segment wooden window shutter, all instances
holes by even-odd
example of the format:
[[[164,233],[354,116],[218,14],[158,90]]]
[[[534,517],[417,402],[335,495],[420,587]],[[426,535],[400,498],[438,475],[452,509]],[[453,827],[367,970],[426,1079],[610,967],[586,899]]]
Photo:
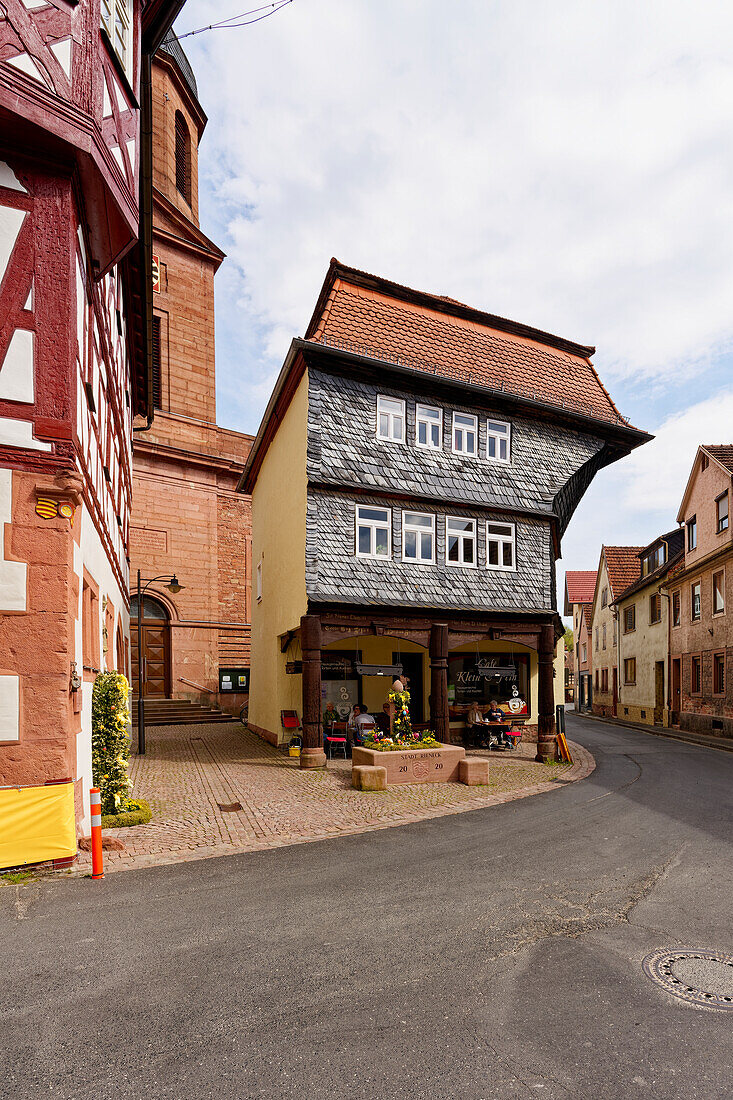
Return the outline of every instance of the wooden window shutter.
[[[175,154],[176,188],[190,206],[191,200],[191,160],[190,137],[188,127],[184,118],[180,111],[176,111],[175,118]]]
[[[159,315],[153,315],[152,344],[152,371],[153,405],[154,409],[162,409],[161,363],[161,320]]]

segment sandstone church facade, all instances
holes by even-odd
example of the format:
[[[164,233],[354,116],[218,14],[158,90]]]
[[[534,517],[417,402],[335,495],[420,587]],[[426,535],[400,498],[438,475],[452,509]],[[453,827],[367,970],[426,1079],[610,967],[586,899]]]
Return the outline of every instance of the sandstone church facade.
[[[246,697],[249,650],[251,536],[249,498],[235,491],[253,440],[250,436],[225,429],[216,424],[214,326],[214,277],[225,255],[199,228],[198,149],[207,119],[199,102],[195,75],[177,39],[171,33],[153,60],[153,422],[135,431],[133,445],[133,500],[131,535],[132,688],[137,693],[138,656],[136,578],[139,569],[144,582],[162,576],[146,588],[143,603],[144,696],[147,707],[161,700],[196,700],[236,712]],[[172,596],[164,578],[176,572],[183,590]]]

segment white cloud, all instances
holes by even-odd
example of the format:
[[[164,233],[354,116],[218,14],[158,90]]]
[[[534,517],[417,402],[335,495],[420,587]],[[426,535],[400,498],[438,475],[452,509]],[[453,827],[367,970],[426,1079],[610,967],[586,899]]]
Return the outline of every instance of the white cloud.
[[[601,472],[582,501],[563,541],[563,560],[558,571],[558,591],[563,593],[565,569],[596,569],[602,545],[646,545],[659,535],[676,527],[676,518],[699,444],[717,444],[733,442],[733,388],[668,417],[655,431],[655,438],[621,461]]]
[[[186,39],[210,121],[202,162],[212,192],[205,202],[225,204],[229,261],[238,271],[241,322],[262,328],[264,357],[281,359],[290,337],[304,330],[330,256],[598,346],[597,364],[605,379],[675,376],[680,369],[699,370],[732,342],[733,226],[733,67],[723,47],[733,32],[733,8],[716,2],[618,0],[614,5],[587,4],[586,0],[439,3],[435,0],[298,0],[257,26]],[[189,0],[178,25],[185,30],[235,12],[236,3]]]

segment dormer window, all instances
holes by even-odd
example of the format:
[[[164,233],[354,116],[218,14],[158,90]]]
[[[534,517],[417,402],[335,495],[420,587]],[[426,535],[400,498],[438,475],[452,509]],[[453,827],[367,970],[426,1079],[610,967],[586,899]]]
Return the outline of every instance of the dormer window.
[[[176,186],[177,190],[189,205],[191,205],[191,143],[189,130],[185,118],[179,110],[175,112],[175,158]]]
[[[511,428],[509,423],[501,421],[487,420],[487,458],[492,461],[509,464],[510,459],[510,450]]]
[[[108,37],[114,51],[128,76],[131,74],[131,67],[132,43],[131,39],[132,15],[132,0],[101,0],[101,25]]]
[[[453,413],[453,433],[452,448],[454,453],[476,456],[478,447],[478,422],[476,416],[465,414]]]
[[[406,440],[405,420],[405,401],[385,396],[380,394],[377,398],[377,436],[380,440],[404,444]]]

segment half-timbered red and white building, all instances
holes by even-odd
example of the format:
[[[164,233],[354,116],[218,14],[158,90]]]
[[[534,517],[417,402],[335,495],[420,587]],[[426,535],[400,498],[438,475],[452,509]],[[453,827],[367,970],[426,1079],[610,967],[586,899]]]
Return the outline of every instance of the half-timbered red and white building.
[[[150,352],[152,334],[150,114],[150,59],[184,0],[3,0],[0,22],[0,784],[29,784],[74,778],[79,826],[87,832],[91,775],[91,688],[99,669],[129,669],[129,523],[131,499],[131,435],[134,416],[151,417]]]

